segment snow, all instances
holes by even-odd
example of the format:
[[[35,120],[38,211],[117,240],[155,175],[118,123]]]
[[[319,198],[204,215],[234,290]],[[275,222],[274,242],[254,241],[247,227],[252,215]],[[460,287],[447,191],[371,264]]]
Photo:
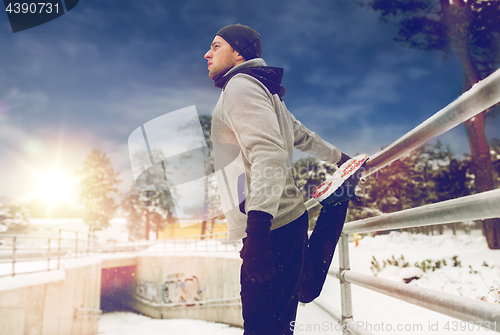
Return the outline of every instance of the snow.
[[[54,271],[42,272],[34,274],[30,274],[20,275],[13,277],[6,277],[0,278],[0,291],[7,291],[29,286],[38,285],[65,280],[66,274],[64,270],[56,270]]]
[[[359,241],[359,246],[355,247],[354,243],[349,243],[350,266],[352,271],[372,275],[371,264],[373,255],[379,262],[394,258],[399,260],[402,254],[410,266],[404,268],[388,265],[376,276],[400,282],[405,278],[420,276],[420,279],[411,281],[409,285],[413,285],[450,293],[474,299],[499,302],[498,296],[500,288],[500,250],[489,250],[486,242],[480,231],[472,231],[471,236],[459,231],[456,236],[447,230],[443,235],[427,236],[428,235],[393,232],[386,235],[366,236]],[[353,319],[370,331],[377,334],[461,334],[471,334],[494,333],[492,329],[500,330],[500,320],[488,330],[478,327],[478,320],[472,320],[468,323],[377,293],[355,285],[351,285],[353,300]],[[320,297],[336,308],[340,310],[340,284],[336,278],[329,276]],[[460,262],[462,267],[453,267],[450,261],[439,269],[423,271],[413,266],[416,261],[450,259],[455,256]],[[338,267],[338,249],[331,268]],[[404,331],[396,330],[399,325]],[[488,265],[483,267],[484,262]]]
[[[70,269],[98,264],[102,261],[100,257],[93,257],[89,257],[70,259],[61,259],[59,265],[60,270],[58,268],[57,260],[43,261],[17,262],[15,267],[16,275],[15,277],[8,276],[0,277],[0,291],[4,291],[14,289],[64,280],[66,277],[66,273],[63,269]],[[0,275],[12,275],[12,264],[8,263],[0,264]],[[50,268],[50,272],[46,270]]]
[[[144,316],[127,312],[113,312],[104,314],[100,319],[99,324],[99,331],[98,335],[137,335],[141,334],[156,335],[174,334],[179,335],[204,334],[209,335],[213,334],[222,335],[241,335],[243,331],[239,328],[233,327],[223,324],[197,320],[173,319],[165,320],[154,319]]]
[[[406,278],[419,277],[408,284],[481,300],[496,304],[500,303],[500,250],[491,250],[487,248],[486,242],[480,231],[473,230],[470,236],[460,231],[455,236],[448,230],[442,235],[429,236],[421,234],[415,234],[392,232],[386,235],[366,236],[359,241],[359,247],[349,242],[349,250],[351,270],[372,276],[371,263],[374,257],[378,260],[381,268],[378,277],[401,282]],[[477,319],[467,323],[363,288],[355,285],[351,285],[353,300],[353,315],[356,325],[363,326],[373,333],[414,335],[433,334],[452,334],[467,335],[489,333],[487,329],[479,328]],[[216,334],[225,335],[242,334],[242,329],[216,323],[197,320],[158,320],[127,312],[104,313],[99,320],[99,335],[178,334],[199,334],[201,329],[203,334]],[[194,242],[182,248],[180,244],[161,244],[138,253],[102,254],[97,257],[68,260],[61,260],[61,269],[88,264],[95,264],[105,258],[142,256],[164,254],[239,258],[238,251],[242,244],[226,244],[216,240]],[[341,334],[331,316],[316,303],[299,306],[296,323],[295,335],[316,334]],[[0,279],[0,288],[11,288],[14,283],[41,283],[48,280],[61,280],[62,270]],[[340,311],[340,285],[338,279],[329,275],[319,299],[322,305],[329,305],[328,310],[335,309]],[[16,264],[24,271],[47,268],[47,261]],[[447,265],[425,271],[413,265],[428,260],[429,264],[444,260]],[[338,268],[338,249],[331,268]],[[494,326],[498,332],[500,327],[500,321],[496,325],[490,324],[492,334]],[[394,259],[398,261],[398,266],[388,264],[388,260]],[[462,266],[453,266],[453,256]],[[2,264],[6,271],[11,269],[11,264]],[[400,267],[405,261],[409,266]],[[51,267],[56,265],[55,261],[51,261]],[[387,264],[383,268],[383,259]]]

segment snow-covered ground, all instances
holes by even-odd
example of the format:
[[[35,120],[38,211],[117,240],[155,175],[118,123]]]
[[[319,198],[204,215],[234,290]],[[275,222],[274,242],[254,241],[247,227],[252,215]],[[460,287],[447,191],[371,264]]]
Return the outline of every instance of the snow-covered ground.
[[[374,256],[381,268],[386,261],[386,266],[377,275],[378,277],[403,282],[403,278],[420,277],[420,279],[411,281],[410,285],[418,286],[460,295],[471,298],[500,303],[500,250],[489,250],[480,230],[473,230],[470,236],[460,231],[455,236],[449,230],[442,235],[429,236],[421,234],[416,234],[392,232],[387,235],[379,235],[372,238],[366,237],[359,242],[359,247],[354,247],[352,243],[350,252],[351,260],[351,270],[358,272],[373,275],[372,262]],[[395,258],[398,262],[398,266],[389,265],[389,261],[394,262]],[[409,266],[401,267],[402,257]],[[422,272],[422,261],[427,270]],[[335,261],[331,266],[339,266]],[[421,267],[414,267],[416,262]]]
[[[429,236],[420,234],[394,233],[361,239],[357,248],[350,242],[350,264],[353,271],[373,275],[371,260],[375,257],[379,262],[380,270],[378,277],[404,282],[403,278],[416,275],[422,278],[411,281],[409,285],[415,285],[499,304],[500,278],[500,250],[489,250],[480,231],[473,231],[470,236],[460,232],[454,235],[446,231],[444,235]],[[354,321],[376,334],[403,334],[407,335],[440,334],[488,334],[500,331],[500,320],[495,324],[490,325],[491,330],[480,328],[476,319],[466,323],[357,286],[352,285]],[[200,334],[201,328],[203,334],[217,334],[224,335],[243,334],[241,329],[228,327],[223,325],[190,320],[155,320],[129,313],[105,313],[100,319],[100,335],[136,335],[140,333],[157,334]],[[300,305],[295,326],[295,335],[316,334],[342,334],[329,315],[316,304]],[[336,278],[329,276],[319,300],[340,311],[340,285]],[[435,270],[429,269],[424,272],[413,264],[420,263],[428,258],[435,267],[437,260],[442,263]],[[404,267],[388,265],[387,260],[397,259],[401,260],[401,254],[409,266]],[[331,267],[338,267],[338,252]],[[455,266],[454,255],[461,266]],[[383,268],[383,259],[387,265]],[[442,262],[445,258],[446,266]],[[129,327],[122,326],[127,323]]]
[[[168,334],[183,335],[201,334],[212,335],[241,335],[242,331],[240,328],[232,327],[222,324],[197,320],[188,320],[180,319],[164,320],[154,319],[133,313],[125,312],[111,312],[103,315],[99,322],[99,335],[137,335],[141,334],[154,335],[164,335]]]
[[[489,250],[480,231],[473,231],[470,236],[458,231],[456,236],[449,231],[442,235],[430,236],[420,234],[394,233],[363,238],[356,247],[350,242],[350,266],[353,271],[373,275],[371,268],[373,256],[381,263],[385,260],[404,257],[411,267],[387,266],[377,276],[401,282],[408,272],[421,275],[420,279],[414,280],[409,284],[491,302],[498,301],[498,292],[500,288],[500,250]],[[372,291],[355,285],[351,285],[353,298],[353,318],[370,331],[377,334],[482,334],[492,333],[500,331],[500,319],[487,330],[478,326],[480,322],[472,319],[467,323]],[[337,278],[329,277],[320,297],[336,308],[340,309],[340,286]],[[439,269],[429,270],[423,273],[413,266],[417,262],[421,263],[427,259],[435,261],[444,259],[448,261],[446,266],[441,265]],[[455,255],[462,267],[455,267],[452,259]],[[332,267],[338,266],[337,252]],[[484,262],[488,265],[483,267]]]
[[[353,271],[370,275],[374,274],[372,261],[378,265],[377,277],[403,282],[405,278],[419,277],[408,284],[482,300],[495,304],[500,304],[500,250],[488,250],[485,240],[480,231],[472,231],[471,236],[459,231],[456,236],[446,231],[444,235],[429,236],[420,234],[394,233],[362,238],[356,248],[353,242],[349,242],[350,264]],[[489,331],[478,326],[478,320],[470,320],[469,324],[426,309],[356,286],[352,284],[353,308],[354,321],[376,334],[419,334],[492,334],[500,331],[500,320],[495,324],[491,324]],[[104,313],[99,320],[99,335],[178,334],[213,334],[228,335],[243,334],[241,329],[219,324],[196,320],[157,320],[127,312]],[[328,314],[315,303],[299,306],[295,330],[295,335],[316,334],[342,334]],[[239,257],[238,252],[241,245],[222,244],[220,241],[210,240],[187,245],[159,245],[142,251],[142,253],[160,253],[164,252],[189,254],[201,252],[228,257]],[[336,278],[329,276],[319,299],[323,303],[340,310],[340,285]],[[15,270],[19,272],[47,269],[48,261],[19,263]],[[11,278],[0,278],[0,287],[5,289],[19,282],[22,276]],[[103,254],[92,259],[97,262],[102,258],[131,256],[137,253],[123,254]],[[64,268],[90,259],[62,260],[60,267]],[[10,274],[12,264],[3,264],[0,268],[0,273]],[[337,251],[331,269],[338,267],[338,253]],[[53,269],[58,268],[54,259],[49,266]],[[47,274],[58,275],[57,270]]]

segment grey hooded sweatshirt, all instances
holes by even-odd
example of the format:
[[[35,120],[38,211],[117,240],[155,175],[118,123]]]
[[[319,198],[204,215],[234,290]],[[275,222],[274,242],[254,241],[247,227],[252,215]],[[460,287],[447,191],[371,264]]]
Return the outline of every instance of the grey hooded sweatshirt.
[[[334,164],[341,159],[341,151],[331,144],[323,140],[315,133],[309,130],[290,113],[281,98],[285,90],[281,87],[282,69],[268,67],[262,58],[257,58],[235,66],[222,79],[222,91],[213,114],[211,134],[214,145],[218,143],[237,145],[241,152],[246,182],[244,212],[256,210],[268,213],[273,216],[271,230],[277,229],[289,223],[301,216],[305,210],[303,195],[295,185],[291,171],[292,157],[294,147],[324,161]],[[229,227],[229,240],[237,240],[246,236],[245,230],[247,216],[237,207],[230,211],[225,212]],[[235,186],[237,182],[233,176],[232,180],[225,181]],[[217,154],[215,158],[217,166]]]

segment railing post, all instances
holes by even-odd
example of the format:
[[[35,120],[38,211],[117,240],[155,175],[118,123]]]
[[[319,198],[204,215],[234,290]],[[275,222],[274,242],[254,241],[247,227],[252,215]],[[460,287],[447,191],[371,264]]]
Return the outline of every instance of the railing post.
[[[17,236],[14,236],[13,239],[13,260],[12,275],[14,278],[15,274],[15,270],[16,256],[16,250]]]
[[[50,271],[50,263],[51,257],[50,259],[51,249],[51,238],[48,238],[48,271]]]
[[[78,231],[74,232],[76,233],[75,236],[75,258],[78,258]]]
[[[61,240],[62,236],[61,229],[59,229],[58,247],[58,252],[57,267],[58,271],[60,269],[60,265],[61,251]]]
[[[348,235],[342,234],[340,239],[339,268],[339,275],[341,294],[341,302],[342,314],[341,323],[344,335],[349,334],[350,323],[352,322],[353,316],[352,309],[352,305],[351,284],[344,280],[344,271],[350,270],[349,254]]]

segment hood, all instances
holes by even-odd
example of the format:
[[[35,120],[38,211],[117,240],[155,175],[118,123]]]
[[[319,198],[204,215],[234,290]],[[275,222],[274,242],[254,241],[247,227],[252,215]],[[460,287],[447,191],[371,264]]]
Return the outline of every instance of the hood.
[[[284,71],[282,68],[267,66],[263,59],[257,58],[240,64],[233,68],[221,78],[215,81],[215,86],[219,88],[223,89],[229,80],[238,73],[244,73],[253,77],[260,81],[264,85],[265,85],[272,94],[277,94],[281,98],[285,93],[285,89],[281,84]]]

